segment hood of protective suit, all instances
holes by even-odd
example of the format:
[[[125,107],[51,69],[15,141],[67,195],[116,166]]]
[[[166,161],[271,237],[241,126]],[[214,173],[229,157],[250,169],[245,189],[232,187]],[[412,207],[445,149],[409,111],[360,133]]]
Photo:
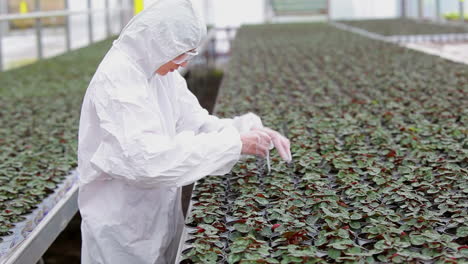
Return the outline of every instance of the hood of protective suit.
[[[119,38],[114,42],[114,46],[124,52],[137,66],[146,75],[148,79],[152,77],[158,68],[180,55],[188,51],[199,47],[206,34],[206,25],[199,11],[195,5],[191,0],[158,0],[132,19],[122,32]]]

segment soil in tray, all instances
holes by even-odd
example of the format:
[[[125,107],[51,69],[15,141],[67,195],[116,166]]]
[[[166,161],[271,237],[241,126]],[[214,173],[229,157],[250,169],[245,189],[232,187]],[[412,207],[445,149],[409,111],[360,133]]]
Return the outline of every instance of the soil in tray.
[[[60,264],[64,263],[71,264],[80,264],[81,246],[81,235],[80,231],[81,217],[79,213],[77,213],[70,222],[66,228],[59,236],[49,248],[45,254],[43,258],[46,264]]]

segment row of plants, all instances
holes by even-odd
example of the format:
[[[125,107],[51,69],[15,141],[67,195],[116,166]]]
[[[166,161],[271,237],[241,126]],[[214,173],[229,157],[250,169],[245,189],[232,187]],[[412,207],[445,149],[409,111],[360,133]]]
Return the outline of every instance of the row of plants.
[[[272,168],[269,173],[263,160],[251,158],[239,162],[229,175],[210,176],[198,181],[192,197],[192,209],[186,222],[189,235],[182,257],[182,263],[461,263],[468,261],[468,167],[468,95],[468,67],[390,44],[373,40],[323,24],[243,26],[238,33],[228,71],[225,75],[216,107],[217,116],[231,117],[250,111],[260,114],[265,125],[280,131],[292,140],[293,163],[283,163],[276,152],[272,152]]]
[[[87,86],[99,62],[111,44],[111,39],[70,53],[10,71],[0,73],[0,222],[0,238],[11,234],[11,230],[17,222],[24,220],[24,215],[35,209],[40,202],[56,189],[57,184],[61,183],[64,179],[76,165],[77,133],[81,103]]]
[[[468,27],[462,26],[446,25],[410,19],[372,19],[368,20],[357,20],[339,21],[342,23],[369,31],[375,33],[386,36],[403,35],[420,35],[443,34],[464,34],[468,33]]]

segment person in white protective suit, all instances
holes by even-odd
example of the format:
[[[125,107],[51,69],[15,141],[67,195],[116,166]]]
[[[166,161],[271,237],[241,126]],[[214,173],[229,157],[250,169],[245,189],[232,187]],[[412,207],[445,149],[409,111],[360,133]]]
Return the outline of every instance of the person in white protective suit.
[[[187,88],[184,78],[175,70],[180,66],[185,66],[189,58],[194,55],[206,34],[206,26],[190,0],[159,0],[131,20],[100,64],[86,92],[82,106],[79,133],[78,163],[79,181],[79,207],[82,218],[82,264],[159,264],[174,263],[184,220],[181,207],[181,187],[192,183],[208,175],[223,175],[229,172],[243,153],[265,157],[273,144],[284,160],[291,160],[288,140],[277,132],[263,126],[259,117],[251,113],[231,119],[220,119],[212,115],[200,106],[196,98]]]

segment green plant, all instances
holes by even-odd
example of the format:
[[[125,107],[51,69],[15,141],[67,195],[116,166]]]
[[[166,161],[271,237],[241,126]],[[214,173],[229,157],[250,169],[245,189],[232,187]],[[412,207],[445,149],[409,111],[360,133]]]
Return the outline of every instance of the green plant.
[[[292,140],[293,164],[286,164],[272,151],[272,170],[268,174],[264,161],[253,158],[241,161],[229,175],[203,178],[197,185],[194,198],[200,200],[200,193],[209,193],[210,200],[195,205],[192,212],[205,221],[198,213],[211,205],[218,208],[215,216],[206,217],[212,222],[226,227],[223,237],[227,238],[223,256],[228,263],[461,263],[467,258],[467,219],[466,200],[468,176],[467,126],[468,122],[468,67],[390,44],[369,39],[322,24],[248,26],[240,29],[234,44],[235,48],[218,97],[215,113],[225,118],[251,111],[260,115],[265,125],[279,130]],[[195,241],[209,237],[201,233],[195,237]]]

